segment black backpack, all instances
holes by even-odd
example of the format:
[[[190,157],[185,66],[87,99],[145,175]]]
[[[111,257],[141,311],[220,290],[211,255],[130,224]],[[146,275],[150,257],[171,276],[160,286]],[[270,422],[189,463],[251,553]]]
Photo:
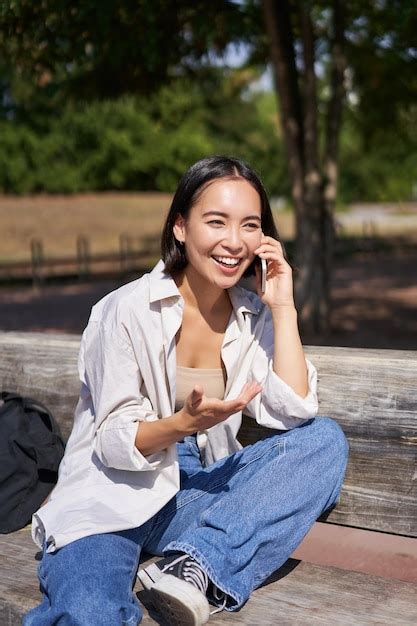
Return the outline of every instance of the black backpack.
[[[8,533],[20,529],[30,522],[32,516],[52,490],[57,480],[59,465],[64,453],[64,444],[58,425],[48,409],[40,403],[28,397],[23,397],[16,393],[1,392],[0,397],[0,533]]]

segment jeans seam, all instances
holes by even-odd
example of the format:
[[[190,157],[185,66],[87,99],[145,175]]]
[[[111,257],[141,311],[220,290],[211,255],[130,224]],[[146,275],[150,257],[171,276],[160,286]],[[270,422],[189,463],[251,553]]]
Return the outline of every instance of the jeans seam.
[[[134,566],[131,570],[131,577],[132,579],[135,575],[139,566],[140,560],[141,550],[141,546],[138,550],[138,551]]]
[[[236,475],[253,463],[257,461],[275,448],[279,448],[279,456],[281,456],[281,451],[285,452],[285,442],[280,439],[266,450],[262,450],[258,455],[246,463],[232,475]],[[185,499],[179,505],[172,509],[173,512],[182,508],[197,499],[204,496],[206,493],[210,493],[214,490],[226,484],[231,477],[229,473],[227,477],[213,485],[208,491],[205,491]],[[166,520],[164,519],[156,521],[156,522],[152,529],[153,530]],[[167,514],[169,515],[172,511],[168,511]]]
[[[44,570],[43,566],[42,568],[42,563],[41,561],[38,565],[37,569],[37,573],[39,580],[43,585],[45,588],[46,586],[46,576]]]
[[[141,548],[139,548],[137,552],[137,556],[133,567],[130,573],[131,575],[130,577],[132,580],[135,576],[140,562]],[[133,615],[127,620],[122,620],[121,624],[124,626],[127,626],[132,623],[136,624],[138,619],[138,615]],[[132,604],[134,605],[141,611],[137,598],[134,592],[134,585],[135,581],[133,580],[133,584],[131,592]]]

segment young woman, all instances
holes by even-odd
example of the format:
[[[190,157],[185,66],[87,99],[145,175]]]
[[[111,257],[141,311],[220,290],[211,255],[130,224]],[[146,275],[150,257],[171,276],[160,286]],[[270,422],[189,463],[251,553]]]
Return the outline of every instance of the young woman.
[[[169,624],[198,625],[209,620],[210,603],[217,609],[238,610],[260,584],[291,555],[320,514],[337,502],[347,461],[347,442],[339,426],[329,418],[317,417],[316,371],[304,356],[298,330],[291,269],[284,256],[264,188],[255,173],[242,160],[212,156],[193,165],[179,183],[162,235],[162,259],[152,272],[106,296],[94,307],[82,340],[79,359],[81,390],[72,433],[60,468],[59,481],[48,502],[34,516],[33,535],[44,554],[38,570],[44,602],[27,614],[24,626],[138,624],[143,612],[132,590],[142,549],[163,558],[139,571],[138,576]],[[271,430],[271,435],[243,449],[236,439],[243,412]],[[256,273],[257,294],[238,286],[241,278]],[[264,294],[260,288],[259,258],[267,261],[267,279]]]

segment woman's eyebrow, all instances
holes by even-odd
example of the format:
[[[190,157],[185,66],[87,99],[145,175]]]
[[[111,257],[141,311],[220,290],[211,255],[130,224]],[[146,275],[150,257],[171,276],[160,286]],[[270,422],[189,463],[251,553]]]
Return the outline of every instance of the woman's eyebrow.
[[[205,217],[211,215],[215,215],[220,216],[225,218],[229,217],[229,214],[219,211],[211,210],[213,211],[208,211],[204,213],[203,213],[202,217]],[[261,222],[261,218],[257,215],[248,215],[250,216],[245,216],[242,221],[251,220],[256,220],[260,222]]]

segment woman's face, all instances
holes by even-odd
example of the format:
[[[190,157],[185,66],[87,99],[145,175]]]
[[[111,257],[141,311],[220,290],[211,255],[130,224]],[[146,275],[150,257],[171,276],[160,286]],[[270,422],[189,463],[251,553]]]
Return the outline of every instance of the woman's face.
[[[188,264],[185,271],[186,275],[196,275],[212,285],[225,290],[236,284],[254,259],[254,251],[261,243],[261,202],[258,192],[244,179],[218,179],[208,184],[191,210],[186,221],[182,216],[178,216],[174,229],[174,235],[180,241],[184,242]]]

